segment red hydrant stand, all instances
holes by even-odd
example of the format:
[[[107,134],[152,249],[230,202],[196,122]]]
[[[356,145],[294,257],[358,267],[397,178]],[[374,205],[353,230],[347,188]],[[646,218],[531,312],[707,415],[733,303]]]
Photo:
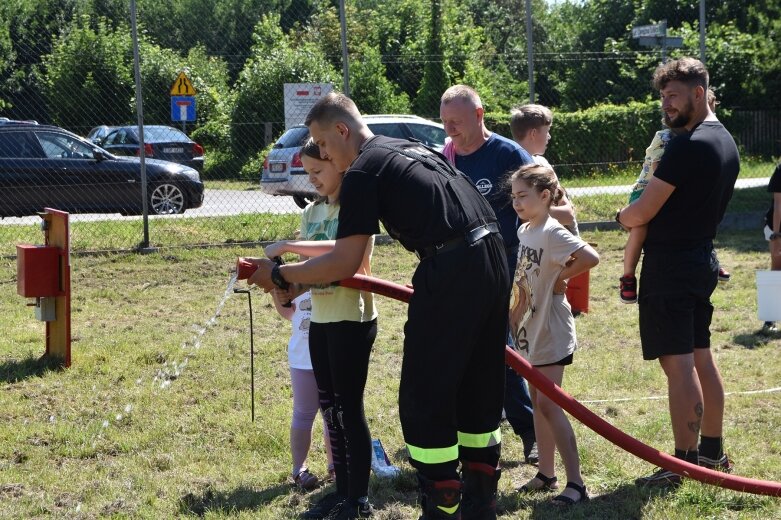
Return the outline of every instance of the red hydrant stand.
[[[59,360],[68,368],[71,364],[71,277],[69,231],[69,213],[50,208],[45,208],[41,215],[45,238],[45,249],[56,249],[59,256],[59,261],[55,266],[58,289],[54,294],[46,294],[53,297],[55,301],[55,321],[46,321],[46,337],[45,341],[46,349],[43,358],[50,358]],[[33,277],[41,273],[27,273],[27,277]]]

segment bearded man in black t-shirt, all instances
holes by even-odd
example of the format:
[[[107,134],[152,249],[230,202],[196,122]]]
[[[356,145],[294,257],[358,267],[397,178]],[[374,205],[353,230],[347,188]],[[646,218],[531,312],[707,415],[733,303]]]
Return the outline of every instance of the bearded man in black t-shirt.
[[[362,260],[367,243],[382,223],[389,234],[421,259],[412,279],[414,289],[404,330],[404,351],[399,392],[400,419],[411,462],[418,471],[423,519],[495,519],[501,436],[500,424],[504,389],[504,362],[510,283],[504,245],[495,214],[473,183],[450,165],[443,156],[416,143],[372,135],[354,103],[343,94],[330,93],[314,105],[305,122],[323,157],[331,160],[338,171],[346,171],[339,194],[340,208],[337,237],[333,251],[300,263],[276,266],[270,261],[263,262],[249,281],[270,290],[278,283],[323,284],[354,276]],[[346,509],[331,517],[343,520],[360,517]],[[459,460],[464,483],[458,474]]]
[[[669,127],[686,129],[669,143],[652,179],[639,199],[615,215],[618,222],[628,228],[647,224],[648,234],[645,243],[639,295],[640,333],[644,360],[658,359],[668,380],[668,394],[676,457],[712,469],[731,471],[733,465],[723,451],[722,432],[724,405],[724,388],[720,373],[710,350],[710,326],[713,310],[709,297],[717,285],[718,265],[712,243],[729,201],[739,172],[739,155],[734,140],[707,105],[708,73],[701,61],[691,58],[683,58],[658,66],[652,82],[661,94],[665,123]],[[678,486],[682,477],[663,468],[648,476],[636,480],[641,486]]]

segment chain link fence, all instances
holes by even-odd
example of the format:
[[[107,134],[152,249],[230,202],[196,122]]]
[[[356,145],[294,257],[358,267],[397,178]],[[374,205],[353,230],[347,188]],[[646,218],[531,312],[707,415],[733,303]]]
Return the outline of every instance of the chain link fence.
[[[532,2],[534,44],[531,59],[527,58],[522,1],[468,2],[462,5],[452,0],[404,0],[394,4],[363,0],[333,1],[159,2],[137,0],[138,38],[134,38],[128,1],[62,4],[29,0],[27,12],[0,6],[0,34],[0,170],[0,254],[13,255],[15,243],[42,241],[36,212],[50,206],[71,212],[73,250],[89,251],[252,242],[293,236],[301,209],[313,195],[297,152],[308,131],[301,125],[312,102],[330,90],[349,91],[375,133],[419,139],[433,146],[444,145],[445,133],[439,121],[439,95],[456,81],[473,86],[483,98],[488,129],[509,137],[509,112],[513,106],[534,101],[553,108],[552,140],[546,153],[573,199],[582,222],[611,220],[616,208],[624,205],[661,115],[650,85],[651,72],[661,59],[661,50],[635,47],[630,38],[606,43],[601,51],[568,50],[572,45],[552,38],[563,15],[546,3]],[[743,106],[726,86],[718,114],[741,146],[745,166],[730,211],[758,216],[769,202],[764,186],[781,151],[781,110],[772,106]],[[690,30],[681,49],[668,49],[668,55],[699,55],[696,31]],[[136,78],[134,56],[136,44],[139,58]],[[729,83],[714,76],[714,85]],[[495,22],[508,15],[509,24]]]

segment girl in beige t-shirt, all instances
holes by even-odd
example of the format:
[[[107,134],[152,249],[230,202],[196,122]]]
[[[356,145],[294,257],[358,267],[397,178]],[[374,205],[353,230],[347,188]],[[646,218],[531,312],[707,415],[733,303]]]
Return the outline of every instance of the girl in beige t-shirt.
[[[556,177],[552,169],[539,165],[525,165],[510,176],[512,206],[524,223],[518,230],[519,243],[518,262],[513,284],[510,314],[510,326],[515,348],[549,379],[561,387],[565,365],[571,364],[576,344],[574,320],[570,307],[564,295],[567,280],[597,265],[599,258],[596,252],[584,241],[571,233],[550,216],[550,208],[560,194]],[[520,488],[521,492],[549,491],[558,488],[554,465],[554,455],[557,448],[565,467],[568,483],[562,493],[552,500],[556,505],[569,505],[589,499],[580,471],[579,459],[573,429],[561,408],[532,386],[530,390],[534,411],[534,422],[539,454],[539,470],[536,476]]]

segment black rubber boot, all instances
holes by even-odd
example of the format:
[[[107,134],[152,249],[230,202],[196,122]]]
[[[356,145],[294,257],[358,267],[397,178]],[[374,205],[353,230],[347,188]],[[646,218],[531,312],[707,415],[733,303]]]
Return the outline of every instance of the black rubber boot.
[[[463,461],[462,466],[463,489],[462,510],[462,520],[496,520],[496,501],[498,481],[501,473],[500,469],[487,464]]]
[[[462,520],[460,505],[462,485],[459,480],[450,480],[436,481],[430,480],[418,474],[420,502],[423,513],[418,520]]]

